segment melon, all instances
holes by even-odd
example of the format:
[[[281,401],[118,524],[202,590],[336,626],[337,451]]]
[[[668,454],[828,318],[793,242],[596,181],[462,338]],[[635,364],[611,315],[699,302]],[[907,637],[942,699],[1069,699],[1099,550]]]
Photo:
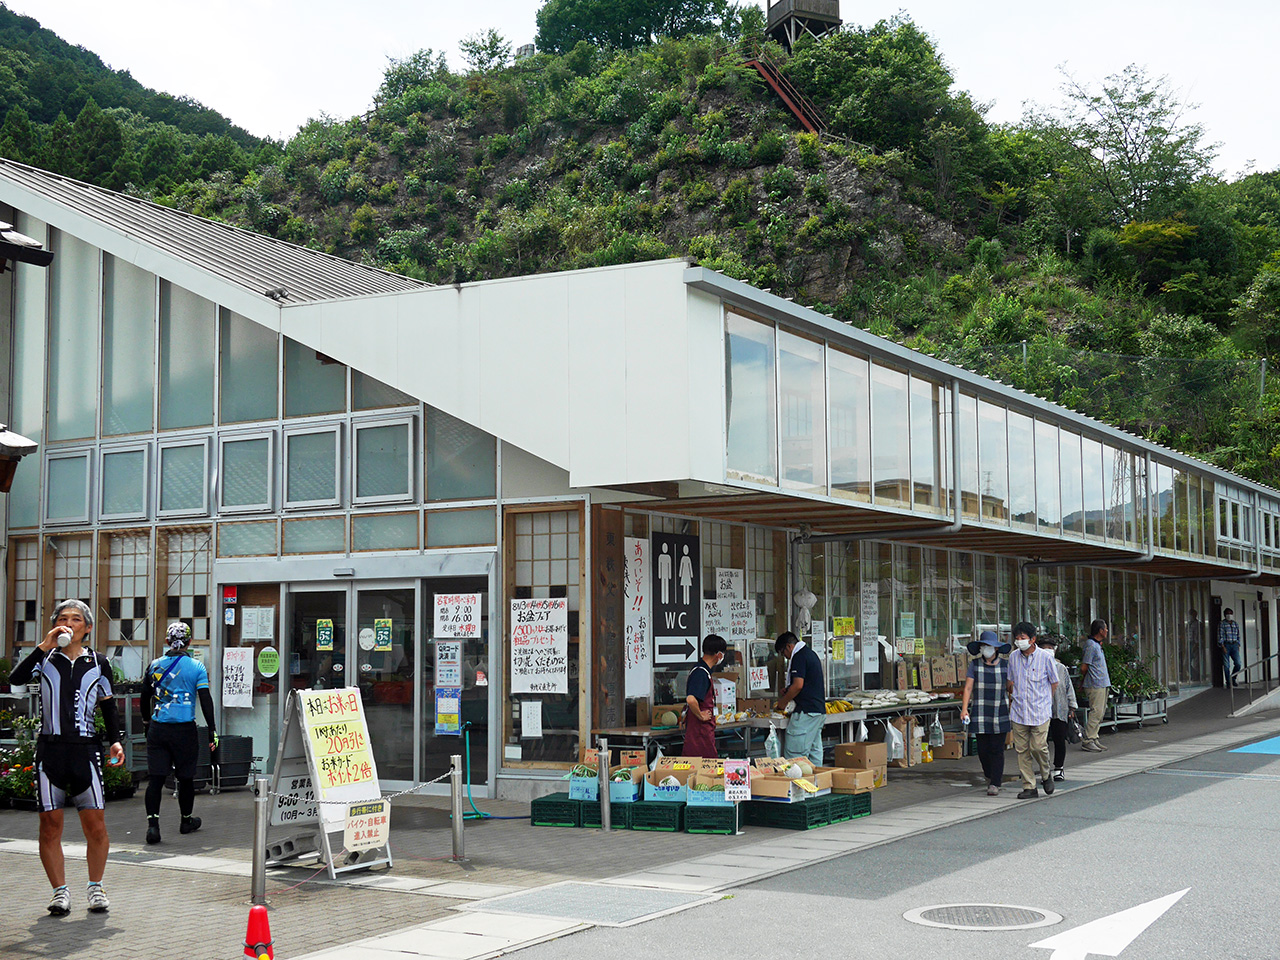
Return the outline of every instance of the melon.
[[[803,775],[802,769],[797,763],[793,763],[787,767],[784,774],[787,779],[800,779]]]
[[[675,712],[671,711],[665,711],[658,716],[658,725],[665,727],[674,727],[678,725],[678,718]]]
[[[658,785],[662,787],[678,787],[682,785],[676,777],[668,775],[660,780]]]

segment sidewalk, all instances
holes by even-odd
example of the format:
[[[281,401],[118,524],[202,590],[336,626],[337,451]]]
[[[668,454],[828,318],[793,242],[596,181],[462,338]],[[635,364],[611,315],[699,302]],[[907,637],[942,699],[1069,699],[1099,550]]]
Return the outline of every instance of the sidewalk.
[[[872,817],[805,833],[755,828],[733,837],[531,828],[525,820],[466,821],[467,864],[452,864],[447,798],[403,798],[392,814],[393,869],[354,874],[332,883],[314,867],[270,870],[267,883],[277,955],[288,959],[343,946],[332,958],[389,960],[394,956],[490,956],[594,923],[624,922],[697,904],[732,887],[880,843],[1017,806],[1012,789],[989,799],[974,757],[892,771],[890,785],[874,793]],[[114,905],[106,918],[84,913],[82,838],[74,813],[67,818],[68,879],[73,895],[73,915],[58,920],[43,914],[49,891],[35,849],[37,818],[28,812],[0,811],[0,865],[11,893],[0,921],[0,956],[22,960],[35,957],[132,958],[177,953],[195,960],[240,956],[249,895],[252,801],[249,791],[197,796],[196,812],[207,825],[195,835],[178,835],[176,801],[167,795],[162,809],[165,843],[147,848],[141,797],[107,805],[112,851],[105,882]],[[1226,691],[1209,691],[1172,707],[1169,721],[1104,736],[1109,752],[1095,755],[1069,748],[1065,789],[1075,789],[1280,730],[1280,710],[1228,720]],[[528,814],[525,805],[476,801],[488,813],[510,816]]]

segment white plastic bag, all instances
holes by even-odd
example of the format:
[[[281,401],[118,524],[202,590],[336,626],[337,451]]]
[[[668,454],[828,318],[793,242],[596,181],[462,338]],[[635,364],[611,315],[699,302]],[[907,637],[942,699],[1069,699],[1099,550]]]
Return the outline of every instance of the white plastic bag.
[[[902,732],[891,723],[885,722],[885,741],[887,749],[888,761],[901,760],[905,757],[905,742]]]
[[[866,742],[869,738],[867,728],[864,721],[859,721],[855,742]]]
[[[781,755],[781,747],[775,724],[771,722],[768,735],[765,742],[765,752],[766,756],[772,759],[778,759]]]

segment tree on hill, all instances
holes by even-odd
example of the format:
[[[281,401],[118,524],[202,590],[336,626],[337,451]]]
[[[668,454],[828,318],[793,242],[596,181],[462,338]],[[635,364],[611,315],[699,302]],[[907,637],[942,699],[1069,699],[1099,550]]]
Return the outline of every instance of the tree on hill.
[[[737,20],[737,7],[726,0],[547,0],[536,16],[538,29],[535,43],[541,52],[566,54],[579,42],[584,40],[597,46],[618,49],[630,49],[650,43],[662,37],[676,37],[717,32],[728,19]]]

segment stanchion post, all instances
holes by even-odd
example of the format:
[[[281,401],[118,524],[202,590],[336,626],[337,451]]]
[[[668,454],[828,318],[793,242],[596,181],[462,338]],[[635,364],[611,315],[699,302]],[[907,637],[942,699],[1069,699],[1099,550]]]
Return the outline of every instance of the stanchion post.
[[[598,763],[599,799],[601,814],[601,829],[605,832],[611,832],[611,811],[609,789],[609,766],[610,756],[607,738],[601,737],[598,741]]]
[[[254,827],[251,901],[252,905],[265,905],[267,901],[265,891],[266,880],[265,873],[270,791],[270,778],[258,776],[255,780],[254,805]]]
[[[463,799],[463,772],[462,759],[460,755],[451,755],[451,764],[450,780],[451,788],[452,838],[453,853],[451,858],[453,862],[462,862],[466,861],[465,852]]]

